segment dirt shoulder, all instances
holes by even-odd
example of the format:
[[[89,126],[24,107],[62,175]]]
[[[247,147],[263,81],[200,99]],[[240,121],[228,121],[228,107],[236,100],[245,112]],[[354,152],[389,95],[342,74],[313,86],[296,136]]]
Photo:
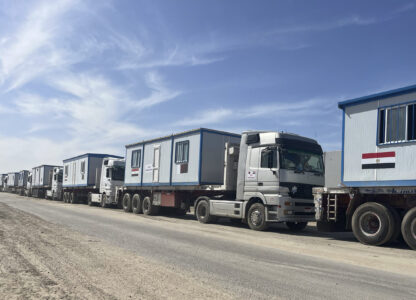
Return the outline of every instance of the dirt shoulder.
[[[105,243],[58,225],[52,224],[34,216],[0,203],[0,293],[3,299],[133,299],[153,299],[168,298],[172,299],[219,298],[223,299],[234,298],[229,292],[184,272],[173,267],[149,260],[119,248],[111,246]]]

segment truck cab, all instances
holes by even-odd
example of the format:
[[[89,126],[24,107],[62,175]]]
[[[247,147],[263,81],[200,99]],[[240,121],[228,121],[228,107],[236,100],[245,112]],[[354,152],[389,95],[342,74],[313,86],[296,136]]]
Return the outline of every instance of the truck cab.
[[[221,216],[241,219],[247,222],[252,229],[259,230],[264,230],[269,222],[285,222],[290,229],[298,230],[304,228],[308,222],[316,220],[312,187],[320,187],[324,185],[324,169],[322,148],[315,140],[288,133],[261,131],[243,132],[238,153],[238,160],[236,194],[236,199],[231,201],[223,200],[209,199],[209,210],[209,216]],[[196,207],[196,212],[198,219],[204,214],[204,210],[198,211],[198,203]]]
[[[125,165],[125,160],[118,158],[109,157],[103,159],[101,170],[99,184],[99,194],[94,193],[90,193],[88,197],[88,204],[91,205],[94,203],[99,203],[103,207],[113,204],[117,204],[118,203],[116,195],[117,195],[117,189],[123,186],[124,181]]]
[[[32,172],[29,171],[27,180],[26,185],[26,187],[25,196],[31,197],[32,195]]]
[[[63,168],[61,167],[55,167],[50,171],[51,181],[50,179],[51,185],[51,189],[46,191],[46,197],[51,199],[54,200],[62,200],[62,192],[63,172]]]

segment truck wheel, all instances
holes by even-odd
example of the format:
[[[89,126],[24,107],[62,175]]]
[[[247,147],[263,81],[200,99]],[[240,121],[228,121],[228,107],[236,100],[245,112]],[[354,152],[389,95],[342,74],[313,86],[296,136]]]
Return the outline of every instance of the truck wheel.
[[[143,199],[142,208],[143,214],[148,215],[154,215],[158,213],[158,211],[159,207],[157,206],[152,205],[152,202],[150,197],[146,197]]]
[[[387,207],[390,211],[393,217],[393,222],[392,224],[393,228],[393,232],[392,236],[388,242],[386,243],[391,243],[396,241],[398,240],[401,233],[401,218],[397,210],[394,208],[388,205],[386,205]]]
[[[123,210],[126,212],[131,212],[132,210],[131,199],[130,194],[126,193],[123,197],[123,202],[122,200],[123,206]]]
[[[394,217],[390,210],[385,206],[379,203],[371,202],[360,205],[354,212],[352,219],[352,228],[354,235],[361,243],[371,245],[381,245],[386,243],[392,238],[394,231]]]
[[[107,203],[107,196],[106,194],[102,194],[101,201],[100,205],[101,205],[102,208],[106,208],[108,206]]]
[[[74,192],[71,192],[69,195],[69,200],[71,204],[75,204],[76,200],[76,196]]]
[[[132,210],[134,214],[138,214],[143,213],[142,206],[143,205],[139,194],[134,194],[132,200]]]
[[[403,219],[401,226],[401,230],[403,237],[405,241],[411,249],[416,250],[416,207],[414,207],[406,213]]]
[[[209,201],[204,199],[204,200],[199,201],[195,210],[195,213],[197,218],[199,222],[207,224],[213,222],[214,220],[213,216],[210,215],[209,202]]]
[[[301,231],[306,228],[307,224],[307,222],[285,222],[286,226],[292,231]]]
[[[93,205],[92,198],[92,194],[93,193],[89,192],[87,198],[87,202],[88,206],[92,206]]]
[[[266,221],[265,208],[263,204],[259,203],[254,203],[249,209],[247,217],[247,221],[249,226],[252,230],[262,231],[267,229],[268,225]]]

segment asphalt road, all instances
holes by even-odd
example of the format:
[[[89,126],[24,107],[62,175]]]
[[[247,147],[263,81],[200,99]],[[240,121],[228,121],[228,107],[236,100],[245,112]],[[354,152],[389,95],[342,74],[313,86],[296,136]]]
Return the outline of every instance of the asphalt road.
[[[297,235],[290,234],[287,230],[279,228],[266,232],[256,232],[246,229],[244,225],[234,225],[225,221],[220,224],[200,224],[189,215],[183,218],[165,216],[147,217],[140,215],[127,214],[120,210],[91,207],[81,204],[73,205],[0,193],[0,202],[37,216],[49,222],[55,223],[128,251],[133,255],[172,266],[177,270],[182,270],[193,277],[194,282],[202,280],[242,298],[321,299],[325,298],[336,299],[368,298],[379,299],[416,299],[416,271],[413,267],[416,259],[415,252],[400,247],[392,249],[360,245],[349,235],[343,235],[340,241],[330,242],[329,238],[316,234],[314,228],[308,228],[305,234]],[[413,268],[401,273],[396,267],[398,262]],[[365,254],[375,259],[372,266],[368,267],[372,259],[367,260]],[[348,256],[355,251],[357,256]],[[377,260],[380,255],[383,259]]]

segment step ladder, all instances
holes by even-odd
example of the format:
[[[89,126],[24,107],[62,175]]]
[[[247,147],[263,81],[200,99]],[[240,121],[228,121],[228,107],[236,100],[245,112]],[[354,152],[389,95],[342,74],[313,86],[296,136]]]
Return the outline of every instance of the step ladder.
[[[337,220],[337,205],[338,199],[337,194],[328,194],[327,212],[327,220],[336,222]]]

